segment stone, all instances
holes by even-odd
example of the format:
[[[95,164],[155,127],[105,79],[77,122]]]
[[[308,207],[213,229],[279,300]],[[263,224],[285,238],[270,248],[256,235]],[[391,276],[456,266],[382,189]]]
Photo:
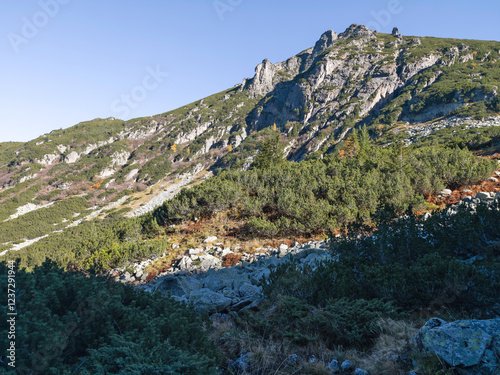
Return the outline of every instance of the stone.
[[[68,164],[70,164],[74,163],[79,160],[80,156],[76,151],[72,151],[64,158],[64,162]]]
[[[309,362],[311,363],[315,363],[316,361],[316,357],[315,355],[311,355],[309,358]]]
[[[288,364],[294,364],[301,358],[296,354],[292,354],[288,359]]]
[[[195,255],[200,254],[203,250],[201,248],[197,248],[195,249],[191,249],[187,250],[187,255]]]
[[[221,257],[223,257],[229,254],[234,254],[234,253],[231,249],[227,248],[224,248],[221,252]]]
[[[368,372],[362,369],[358,368],[356,368],[354,372],[354,375],[369,375]]]
[[[227,288],[231,288],[241,279],[236,269],[232,268],[225,268],[227,269],[222,269],[215,272],[208,272],[203,280],[203,287],[204,287],[217,292],[223,289]],[[245,278],[240,285],[247,281]]]
[[[450,189],[445,189],[441,190],[439,194],[444,196],[448,196],[452,194],[452,190]]]
[[[352,368],[352,364],[349,360],[345,360],[341,365],[341,370],[344,372],[350,371]]]
[[[241,297],[247,298],[256,297],[260,296],[262,293],[262,287],[250,284],[251,283],[244,283],[239,289],[238,291]]]
[[[192,262],[193,262],[191,258],[187,256],[183,256],[179,261],[177,265],[180,270],[182,271],[191,269]]]
[[[137,278],[141,278],[143,275],[143,271],[139,269],[139,271],[138,269],[135,273],[135,275]]]
[[[222,312],[227,310],[231,304],[231,299],[219,293],[214,292],[209,289],[205,288],[201,288],[190,293],[188,301],[194,305],[194,309],[198,312],[202,314],[209,313]]]
[[[249,357],[254,353],[250,352],[248,353],[240,356],[240,357],[230,364],[230,369],[236,370],[238,373],[242,372],[246,372],[248,367],[248,363]]]
[[[396,37],[400,35],[399,32],[398,28],[396,27],[394,27],[392,31],[392,36]]]
[[[477,198],[482,202],[487,201],[489,197],[490,199],[490,194],[487,192],[478,192],[475,197],[476,198]]]
[[[182,297],[187,296],[194,291],[203,287],[201,281],[194,277],[165,277],[159,282],[158,286],[158,290],[164,293],[169,292],[173,296],[177,296]]]
[[[448,365],[456,367],[460,374],[500,374],[500,319],[482,320],[465,320],[448,323],[442,319],[433,318],[426,323],[419,331],[415,339],[416,342],[421,351],[430,352],[442,358]]]
[[[212,243],[216,241],[217,241],[217,237],[215,236],[210,236],[206,238],[203,242],[204,243]]]
[[[486,180],[496,183],[498,183],[499,180],[496,178],[494,177],[490,177]]]
[[[199,257],[201,261],[200,268],[202,271],[206,271],[210,269],[218,269],[222,267],[222,261],[218,258],[214,256],[210,255],[207,254]]]
[[[334,374],[335,373],[340,371],[340,369],[339,362],[335,359],[333,359],[328,365],[328,369],[332,370]]]

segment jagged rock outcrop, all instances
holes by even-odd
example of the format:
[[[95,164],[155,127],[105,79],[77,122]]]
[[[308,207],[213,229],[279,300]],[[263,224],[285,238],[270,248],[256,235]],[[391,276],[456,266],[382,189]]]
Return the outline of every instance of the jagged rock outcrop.
[[[252,96],[256,97],[267,94],[268,92],[272,90],[274,86],[273,83],[274,74],[275,70],[273,65],[268,59],[264,59],[262,63],[258,65],[255,70],[255,76],[250,80],[246,84],[245,89],[247,89]]]

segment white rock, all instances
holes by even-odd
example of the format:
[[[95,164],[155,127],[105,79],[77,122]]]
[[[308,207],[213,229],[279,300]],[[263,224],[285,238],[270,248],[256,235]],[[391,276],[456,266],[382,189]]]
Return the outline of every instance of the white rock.
[[[444,196],[448,196],[452,194],[452,190],[448,189],[443,189],[439,194]]]
[[[215,236],[210,236],[206,238],[203,242],[204,243],[212,243],[216,241],[217,239],[217,237]]]
[[[80,156],[76,151],[72,151],[64,158],[64,162],[68,163],[66,164],[70,164],[74,163],[79,160]]]

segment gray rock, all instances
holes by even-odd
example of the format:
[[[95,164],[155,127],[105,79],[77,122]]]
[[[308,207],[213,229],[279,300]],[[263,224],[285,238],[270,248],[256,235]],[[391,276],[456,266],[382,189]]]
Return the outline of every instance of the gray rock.
[[[479,192],[477,193],[475,198],[477,198],[481,201],[483,202],[487,200],[489,197],[490,199],[490,194],[487,192]]]
[[[195,249],[191,249],[187,250],[187,255],[196,255],[200,254],[203,250],[201,248],[197,248]]]
[[[362,369],[358,368],[356,368],[354,372],[354,375],[368,375],[368,372]]]
[[[234,268],[225,268],[227,269],[222,269],[215,272],[208,272],[203,280],[203,285],[204,287],[217,292],[223,289],[228,288],[232,288],[236,285],[241,285],[248,280],[246,277],[239,275],[237,270]],[[240,283],[238,284],[238,280]]]
[[[315,363],[316,361],[316,357],[315,355],[311,355],[309,358],[309,362],[311,363]]]
[[[332,370],[334,374],[335,373],[340,371],[340,369],[339,362],[335,359],[333,359],[328,365],[328,369]]]
[[[238,290],[241,297],[246,298],[255,298],[261,295],[262,293],[262,287],[254,285],[248,283],[244,283]]]
[[[448,323],[440,319],[434,318],[426,323],[420,330],[415,340],[420,349],[424,351],[430,352],[441,357],[449,366],[456,366],[458,371],[462,374],[500,374],[500,319],[482,320],[465,320]]]
[[[444,196],[448,196],[452,194],[452,190],[448,189],[445,189],[441,190],[439,194]]]
[[[231,304],[231,299],[219,293],[214,292],[207,288],[203,288],[191,292],[189,296],[188,301],[194,305],[194,309],[202,314],[207,313],[212,313],[226,311]]]
[[[493,182],[498,183],[498,179],[494,177],[491,177],[486,180]]]
[[[217,237],[215,236],[210,236],[206,238],[203,242],[204,243],[212,243],[216,241],[217,241]]]
[[[187,296],[194,291],[203,287],[201,281],[194,277],[164,277],[158,284],[157,289],[161,292],[165,293],[169,292],[173,296],[183,297]]]
[[[352,364],[349,360],[345,360],[341,365],[341,370],[344,372],[352,370]]]
[[[248,363],[249,357],[254,353],[250,352],[248,353],[243,355],[230,364],[230,368],[237,371],[238,372],[246,372],[248,367]]]
[[[253,284],[258,284],[260,280],[264,277],[268,277],[271,271],[267,268],[258,268],[250,275],[250,279]]]
[[[193,262],[191,258],[187,256],[185,256],[181,258],[178,263],[177,266],[182,271],[191,269],[192,262]]]
[[[218,258],[208,254],[206,255],[200,256],[201,264],[200,263],[200,268],[202,271],[206,271],[210,269],[218,269],[222,267],[222,261]]]
[[[288,364],[293,364],[297,363],[297,361],[301,358],[296,354],[292,354],[288,359]]]

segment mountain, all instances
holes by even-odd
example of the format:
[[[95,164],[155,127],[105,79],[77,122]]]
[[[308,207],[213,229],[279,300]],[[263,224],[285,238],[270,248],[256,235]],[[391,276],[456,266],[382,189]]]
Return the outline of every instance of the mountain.
[[[293,161],[324,157],[344,147],[346,136],[356,127],[365,127],[374,141],[381,145],[403,140],[406,144],[421,142],[452,127],[489,128],[500,124],[498,116],[500,108],[497,92],[500,82],[499,42],[414,37],[376,33],[360,25],[352,25],[342,33],[326,31],[314,45],[283,62],[273,64],[266,59],[256,67],[255,76],[227,90],[166,113],[127,121],[111,118],[83,122],[67,129],[53,131],[26,143],[5,143],[0,145],[0,219],[4,234],[0,240],[0,250],[18,249],[41,237],[87,220],[118,211],[134,217],[149,211],[174,195],[184,186],[194,185],[223,170],[249,169],[263,139],[269,138],[272,128],[280,132],[286,158]],[[19,231],[28,218],[32,223],[42,220],[43,224],[33,224],[33,230]],[[43,219],[34,219],[35,212]]]
[[[499,334],[500,320],[500,107],[497,93],[500,80],[500,42],[410,37],[377,33],[357,24],[338,34],[327,30],[314,46],[276,65],[266,59],[256,67],[255,76],[229,89],[167,113],[133,120],[97,119],[52,132],[26,143],[0,143],[0,291],[10,298],[2,308],[9,318],[0,322],[1,373],[62,374],[305,374],[499,374],[500,366]]]

